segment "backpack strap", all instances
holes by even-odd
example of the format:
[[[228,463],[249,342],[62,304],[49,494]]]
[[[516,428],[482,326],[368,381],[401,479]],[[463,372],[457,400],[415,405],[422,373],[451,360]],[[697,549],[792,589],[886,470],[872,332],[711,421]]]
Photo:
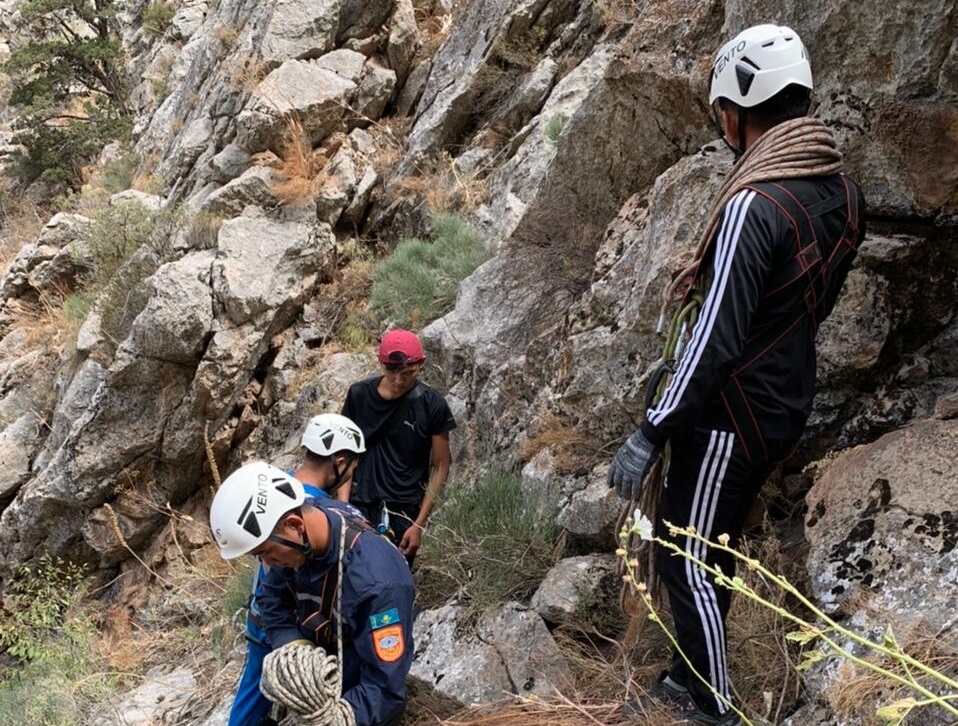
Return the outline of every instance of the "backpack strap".
[[[311,630],[314,642],[328,651],[336,647],[336,639],[333,626],[335,616],[334,609],[340,584],[338,567],[331,567],[324,577],[320,590],[318,609],[300,622],[301,628]],[[340,560],[345,552],[353,547],[360,536],[366,532],[375,532],[367,522],[342,512],[341,526],[345,527],[345,536],[343,540],[343,550],[339,554]]]

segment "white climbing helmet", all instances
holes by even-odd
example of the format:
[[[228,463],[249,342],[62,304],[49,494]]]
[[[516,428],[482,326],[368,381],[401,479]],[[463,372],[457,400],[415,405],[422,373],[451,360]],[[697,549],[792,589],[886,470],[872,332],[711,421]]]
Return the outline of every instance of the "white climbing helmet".
[[[751,27],[741,32],[718,52],[713,63],[710,83],[709,104],[713,104],[717,98],[725,98],[745,108],[751,108],[767,100],[791,84],[796,84],[809,89],[813,88],[812,75],[807,52],[798,34],[788,27],[769,24],[764,24]]]
[[[302,438],[302,445],[317,455],[327,457],[342,451],[349,451],[357,454],[365,452],[365,443],[364,436],[360,428],[350,419],[339,414],[322,414],[313,417],[308,424]]]
[[[301,505],[306,498],[302,484],[282,470],[265,462],[259,461],[245,465],[226,478],[214,496],[210,511],[210,525],[222,557],[229,560],[250,552],[267,539],[283,515]]]

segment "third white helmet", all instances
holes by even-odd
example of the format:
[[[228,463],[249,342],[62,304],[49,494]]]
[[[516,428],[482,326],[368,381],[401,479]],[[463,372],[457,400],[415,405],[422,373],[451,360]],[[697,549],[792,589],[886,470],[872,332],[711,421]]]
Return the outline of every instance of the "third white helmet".
[[[714,103],[717,98],[725,98],[742,107],[751,108],[771,98],[788,86],[794,84],[812,89],[812,75],[807,51],[797,33],[788,27],[769,24],[763,24],[746,29],[721,48],[713,62],[710,84],[709,103]]]
[[[361,429],[350,419],[339,414],[322,414],[314,417],[310,420],[302,438],[302,445],[315,454],[326,457],[344,451],[349,451],[357,454],[365,452],[365,441]]]

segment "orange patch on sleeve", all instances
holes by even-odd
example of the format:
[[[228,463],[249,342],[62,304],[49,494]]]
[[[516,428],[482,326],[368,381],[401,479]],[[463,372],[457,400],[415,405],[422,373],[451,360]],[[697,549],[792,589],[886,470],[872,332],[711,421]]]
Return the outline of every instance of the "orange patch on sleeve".
[[[372,632],[372,636],[375,653],[380,660],[389,663],[394,662],[401,658],[404,652],[404,642],[403,633],[401,625],[397,624],[392,626],[378,629]]]

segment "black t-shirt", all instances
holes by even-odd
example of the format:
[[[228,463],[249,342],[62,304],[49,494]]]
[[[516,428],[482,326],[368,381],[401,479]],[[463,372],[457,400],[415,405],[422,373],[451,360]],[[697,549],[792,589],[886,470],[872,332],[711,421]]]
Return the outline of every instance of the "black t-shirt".
[[[450,431],[457,426],[448,404],[439,392],[420,382],[400,398],[386,401],[377,391],[380,375],[351,384],[341,413],[355,422],[364,433],[367,451],[361,458],[354,477],[351,500],[366,503],[378,501],[399,502],[418,502],[422,500],[429,475],[432,436]]]

